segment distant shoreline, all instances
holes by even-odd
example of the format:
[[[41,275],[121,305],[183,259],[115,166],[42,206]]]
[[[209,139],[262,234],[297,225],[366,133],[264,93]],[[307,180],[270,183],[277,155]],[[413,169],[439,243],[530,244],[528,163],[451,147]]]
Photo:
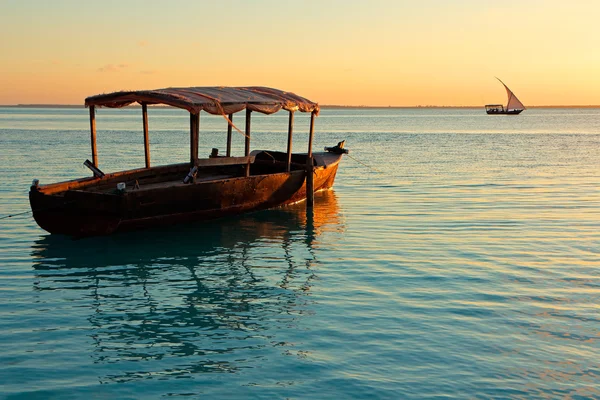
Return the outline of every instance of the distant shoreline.
[[[356,106],[352,105],[321,105],[320,109],[476,109],[483,108],[483,106],[424,106],[420,105],[414,106],[374,106],[360,105]],[[71,109],[78,108],[85,108],[84,105],[52,104],[17,104],[15,105],[0,105],[3,108],[67,108]],[[600,108],[600,105],[542,105],[540,106],[527,106],[527,108]],[[163,105],[156,105],[152,107],[174,108],[174,107]],[[124,108],[142,108],[138,105],[131,105]]]

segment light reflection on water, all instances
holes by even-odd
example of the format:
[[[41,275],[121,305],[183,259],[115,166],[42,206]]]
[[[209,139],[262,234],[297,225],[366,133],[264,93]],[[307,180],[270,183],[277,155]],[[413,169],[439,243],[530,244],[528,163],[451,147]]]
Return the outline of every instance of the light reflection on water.
[[[32,245],[35,274],[35,287],[41,307],[60,308],[67,314],[75,307],[87,309],[89,327],[79,327],[87,332],[92,359],[97,364],[113,364],[106,375],[99,377],[101,383],[122,382],[160,377],[188,377],[192,374],[215,372],[234,372],[268,362],[269,352],[262,351],[256,356],[256,349],[271,348],[302,355],[303,350],[279,338],[278,330],[298,330],[297,320],[312,313],[309,293],[318,278],[318,261],[313,251],[324,231],[342,232],[345,228],[334,191],[326,191],[316,194],[314,211],[308,212],[304,203],[200,225],[184,226],[75,241],[61,236],[44,236]],[[43,293],[56,290],[77,292],[75,304],[63,305],[56,304]]]
[[[39,229],[31,217],[0,219],[0,393],[8,398],[156,398],[172,396],[223,398],[575,398],[599,398],[600,205],[600,109],[531,109],[517,118],[488,117],[479,110],[346,110],[324,110],[317,120],[316,150],[344,139],[352,157],[375,168],[371,170],[348,156],[342,161],[333,191],[323,193],[311,218],[303,204],[215,222],[74,241],[49,235]],[[89,156],[88,117],[84,110],[15,111],[0,108],[0,215],[28,210],[27,189],[34,176],[44,183],[88,174],[81,162]],[[139,110],[103,110],[99,115],[99,160],[105,170],[141,167],[144,162]],[[170,110],[152,110],[150,120],[152,159],[156,164],[188,160],[187,118]],[[252,148],[285,149],[286,114],[256,119]],[[223,119],[202,118],[201,154],[224,145]],[[307,119],[297,116],[295,146],[306,138]],[[234,155],[243,151],[243,136],[234,137]]]

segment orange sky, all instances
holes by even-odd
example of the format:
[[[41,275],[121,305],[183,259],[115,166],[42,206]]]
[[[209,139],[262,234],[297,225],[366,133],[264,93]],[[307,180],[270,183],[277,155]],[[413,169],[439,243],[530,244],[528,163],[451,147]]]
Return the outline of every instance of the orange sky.
[[[600,54],[598,50],[600,2],[593,0],[558,1],[552,0],[528,0],[503,4],[476,0],[371,1],[366,2],[329,0],[293,2],[264,0],[246,1],[104,1],[100,2],[9,0],[0,3],[0,104],[81,104],[86,96],[119,90],[150,89],[173,86],[253,85],[270,86],[295,92],[323,104],[401,106],[425,105],[456,106],[478,105],[507,101],[504,89],[494,77],[502,79],[526,105],[600,105]]]

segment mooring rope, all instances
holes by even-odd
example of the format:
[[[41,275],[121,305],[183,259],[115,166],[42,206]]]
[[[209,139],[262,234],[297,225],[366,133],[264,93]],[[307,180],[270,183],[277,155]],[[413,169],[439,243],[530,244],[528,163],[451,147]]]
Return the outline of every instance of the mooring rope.
[[[25,214],[32,213],[32,210],[27,210],[29,211],[26,211],[18,213],[2,216],[0,216],[0,220],[17,216]]]
[[[63,203],[50,206],[49,207],[39,208],[35,210],[30,210],[17,213],[10,214],[8,215],[0,216],[0,220],[11,218],[15,216],[20,216],[26,214],[33,213],[33,211],[44,211],[62,207],[76,202],[76,200],[70,200],[72,201],[63,202]]]
[[[362,165],[372,170],[381,174],[387,175],[382,171],[375,168],[366,164],[359,160],[354,157],[353,157],[348,154],[344,155],[352,159]]]

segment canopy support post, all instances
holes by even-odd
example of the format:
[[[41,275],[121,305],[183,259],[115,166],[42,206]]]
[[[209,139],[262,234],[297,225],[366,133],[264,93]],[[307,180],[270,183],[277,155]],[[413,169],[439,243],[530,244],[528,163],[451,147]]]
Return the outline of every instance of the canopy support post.
[[[229,122],[227,128],[227,140],[226,155],[227,157],[231,157],[231,156],[232,133],[233,115],[233,114],[234,113],[230,114],[229,113],[228,119],[229,117]]]
[[[315,112],[312,112],[311,115],[309,135],[308,151],[307,155],[306,176],[306,204],[307,210],[312,209],[314,204],[314,172],[313,174],[314,164],[312,154],[312,149],[314,133],[314,126]]]
[[[200,117],[199,112],[196,114],[190,113],[190,155],[192,167],[197,165],[198,157],[199,128]]]
[[[245,134],[245,156],[248,157],[250,152],[250,148],[251,118],[251,110],[247,108],[246,109]],[[245,172],[245,176],[248,177],[250,176],[250,163],[249,161],[246,165]]]
[[[142,102],[142,114],[143,122],[144,140],[145,162],[146,168],[150,168],[150,149],[149,138],[148,123],[147,104]]]
[[[312,151],[313,143],[314,131],[315,111],[311,112],[310,126],[309,133],[308,152],[308,156],[312,158]]]
[[[98,167],[97,144],[96,141],[96,131],[95,110],[95,106],[93,105],[89,107],[90,120],[91,136],[92,163],[97,169]]]
[[[294,112],[290,110],[289,114],[288,133],[287,154],[286,169],[287,173],[291,171],[292,146],[293,123],[294,121]]]

